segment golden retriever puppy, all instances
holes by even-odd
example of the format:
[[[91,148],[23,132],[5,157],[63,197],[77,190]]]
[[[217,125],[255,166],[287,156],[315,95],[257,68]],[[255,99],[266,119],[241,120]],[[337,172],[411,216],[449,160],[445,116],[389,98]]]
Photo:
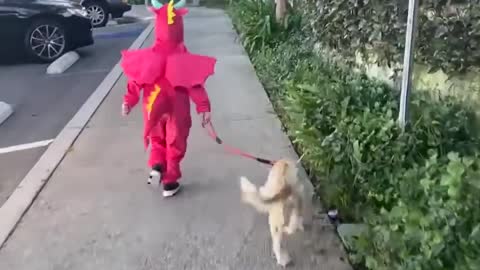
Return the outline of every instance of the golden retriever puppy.
[[[295,162],[286,159],[282,159],[275,163],[269,173],[268,178],[264,185],[258,188],[245,177],[241,177],[240,181],[242,201],[252,206],[258,211],[262,213],[268,213],[268,218],[272,242],[272,248],[278,264],[284,267],[291,263],[290,255],[282,245],[284,236],[292,234],[297,231],[303,231],[303,211],[305,206],[310,206],[310,200],[305,190],[305,183],[299,180],[297,176],[298,171]],[[288,226],[286,219],[288,216]]]

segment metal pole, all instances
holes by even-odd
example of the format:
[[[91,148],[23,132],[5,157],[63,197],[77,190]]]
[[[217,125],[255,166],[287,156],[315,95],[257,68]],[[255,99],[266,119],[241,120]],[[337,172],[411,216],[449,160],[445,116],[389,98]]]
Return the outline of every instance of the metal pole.
[[[404,128],[407,121],[409,104],[409,97],[412,85],[412,80],[411,82],[413,67],[414,49],[414,45],[418,12],[419,0],[409,0],[408,12],[407,27],[406,35],[404,56],[403,71],[400,103],[399,114],[398,120],[401,127]]]

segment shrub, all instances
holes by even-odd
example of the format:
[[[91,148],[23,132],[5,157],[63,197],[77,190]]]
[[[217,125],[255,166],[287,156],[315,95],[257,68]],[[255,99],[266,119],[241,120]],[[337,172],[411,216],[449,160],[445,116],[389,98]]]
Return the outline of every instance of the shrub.
[[[368,61],[371,53],[375,54],[379,63],[383,65],[398,64],[402,62],[407,18],[408,1],[393,0],[303,0],[305,18],[311,31],[311,37],[323,45],[338,52],[344,59],[352,61],[355,59],[355,52],[361,52]],[[418,30],[415,55],[417,60],[429,66],[431,71],[442,70],[447,74],[452,75],[480,67],[480,23],[480,2],[476,0],[422,0],[419,5]]]
[[[289,33],[293,31],[300,25],[300,16],[288,16],[283,25],[276,23],[275,16],[275,10],[274,1],[254,0],[244,0],[240,1],[230,0],[229,10],[235,25],[238,31],[244,46],[246,50],[250,53],[270,47],[274,46],[278,41],[285,40]]]
[[[433,103],[427,96],[415,95],[413,110],[422,116],[415,119],[405,132],[400,129],[395,120],[398,106],[396,93],[384,85],[370,81],[366,77],[353,74],[342,74],[341,70],[324,65],[310,71],[302,70],[306,76],[300,79],[316,78],[309,81],[312,85],[305,85],[305,81],[288,83],[283,104],[287,125],[293,138],[294,143],[298,144],[306,155],[306,160],[316,161],[310,165],[320,177],[319,187],[325,190],[322,194],[328,205],[338,207],[347,219],[360,220],[367,210],[374,210],[391,205],[396,195],[392,187],[404,171],[417,163],[421,164],[432,150],[444,156],[451,151],[459,151],[463,153],[471,153],[480,143],[471,132],[468,123],[473,115],[453,102],[442,101],[442,105]]]
[[[370,228],[367,233],[355,241],[355,253],[353,257],[356,262],[365,262],[365,266],[369,269],[383,270],[412,269],[433,269],[470,270],[477,269],[480,265],[480,211],[478,207],[480,198],[477,194],[480,190],[480,164],[478,156],[462,157],[454,153],[450,153],[446,156],[431,155],[424,166],[416,166],[406,171],[403,175],[399,175],[396,185],[398,196],[392,208],[381,208],[380,213],[366,219]]]

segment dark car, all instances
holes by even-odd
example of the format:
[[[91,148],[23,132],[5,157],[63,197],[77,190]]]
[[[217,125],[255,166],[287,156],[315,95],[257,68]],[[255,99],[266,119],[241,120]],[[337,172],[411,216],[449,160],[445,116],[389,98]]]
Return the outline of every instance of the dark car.
[[[114,18],[118,18],[122,17],[125,12],[131,10],[131,5],[128,4],[127,0],[75,0],[81,3],[86,9],[94,27],[102,27],[106,25],[109,19],[110,14]]]
[[[24,52],[29,56],[43,62],[51,62],[70,50],[93,44],[92,27],[90,20],[87,15],[85,8],[77,3],[67,0],[0,0],[0,51],[10,54],[13,53]]]

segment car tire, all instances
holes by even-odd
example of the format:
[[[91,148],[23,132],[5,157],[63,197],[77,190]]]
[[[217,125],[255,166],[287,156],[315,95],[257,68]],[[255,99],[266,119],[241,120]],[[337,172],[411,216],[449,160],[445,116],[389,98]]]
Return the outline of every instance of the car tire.
[[[108,23],[109,17],[109,13],[105,4],[99,1],[90,1],[92,2],[88,2],[84,5],[89,17],[90,17],[92,24],[93,27],[104,27]]]
[[[52,62],[64,54],[69,48],[69,44],[66,29],[61,23],[54,19],[39,19],[32,22],[28,28],[25,36],[24,43],[25,49],[28,55],[35,60],[47,63]]]

